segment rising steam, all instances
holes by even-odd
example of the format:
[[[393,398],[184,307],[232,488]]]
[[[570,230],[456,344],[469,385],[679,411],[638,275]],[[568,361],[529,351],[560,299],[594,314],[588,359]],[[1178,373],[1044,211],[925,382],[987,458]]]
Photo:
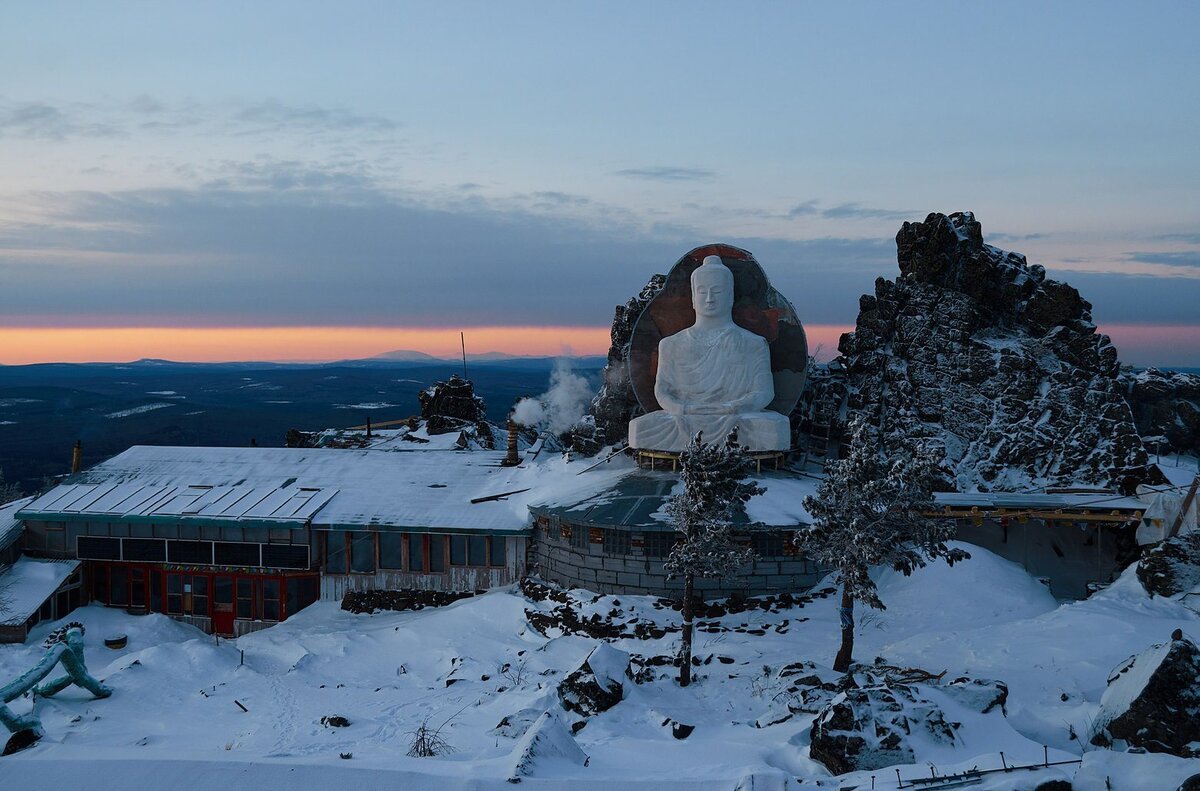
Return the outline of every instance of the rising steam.
[[[591,388],[586,379],[572,371],[570,363],[561,357],[557,362],[551,375],[549,390],[538,397],[521,399],[514,408],[512,418],[518,424],[559,435],[572,427],[584,413],[592,396]]]

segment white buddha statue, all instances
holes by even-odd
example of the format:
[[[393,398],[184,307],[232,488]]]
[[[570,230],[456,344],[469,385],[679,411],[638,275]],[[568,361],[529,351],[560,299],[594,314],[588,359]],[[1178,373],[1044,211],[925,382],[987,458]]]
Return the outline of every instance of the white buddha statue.
[[[691,296],[697,319],[692,326],[660,340],[654,394],[662,409],[631,420],[629,427],[629,444],[636,449],[681,452],[699,431],[707,442],[723,441],[730,431],[737,428],[739,444],[751,451],[780,451],[790,449],[790,423],[785,415],[764,409],[775,397],[768,342],[762,337],[735,324],[731,316],[734,297],[734,276],[718,256],[707,256],[691,276]]]

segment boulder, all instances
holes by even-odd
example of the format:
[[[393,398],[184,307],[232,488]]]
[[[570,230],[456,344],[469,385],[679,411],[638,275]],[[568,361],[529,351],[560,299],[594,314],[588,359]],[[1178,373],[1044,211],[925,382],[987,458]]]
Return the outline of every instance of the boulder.
[[[987,713],[997,708],[1006,715],[1006,704],[1008,696],[1008,686],[1001,681],[986,679],[974,679],[960,676],[941,688],[943,692],[965,707],[981,713]]]
[[[600,643],[588,656],[580,667],[565,677],[558,686],[558,695],[563,708],[586,718],[610,709],[624,698],[624,680],[633,678],[630,668],[630,655],[605,643]]]
[[[1119,665],[1110,676],[1095,722],[1094,744],[1107,747],[1119,746],[1141,748],[1149,752],[1169,753],[1181,757],[1200,757],[1200,675],[1200,649],[1178,630],[1169,642],[1156,645]]]
[[[1164,596],[1172,596],[1200,587],[1200,533],[1195,532],[1165,540],[1148,549],[1138,564],[1136,571],[1137,577],[1148,593]]]

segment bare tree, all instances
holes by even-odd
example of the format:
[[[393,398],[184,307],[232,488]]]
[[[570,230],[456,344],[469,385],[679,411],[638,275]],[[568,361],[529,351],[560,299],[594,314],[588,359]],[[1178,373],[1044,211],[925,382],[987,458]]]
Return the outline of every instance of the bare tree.
[[[679,683],[682,687],[690,685],[694,606],[694,584],[696,576],[726,578],[733,577],[750,558],[750,550],[733,542],[731,520],[750,498],[765,491],[763,487],[744,479],[750,474],[752,463],[742,447],[737,445],[736,431],[730,433],[723,444],[704,444],[700,432],[681,454],[679,460],[684,491],[668,499],[668,512],[681,540],[674,545],[664,566],[670,577],[683,577],[682,634]]]
[[[803,503],[813,522],[796,533],[795,541],[817,565],[837,570],[842,592],[840,613],[841,643],[833,668],[841,673],[849,669],[852,658],[854,635],[854,605],[857,601],[879,610],[886,609],[869,574],[872,566],[888,566],[906,575],[940,557],[950,564],[970,557],[966,551],[945,545],[955,534],[953,521],[929,517],[934,510],[933,488],[941,478],[940,467],[944,452],[930,443],[915,443],[888,461],[872,428],[861,415],[850,423],[850,450],[847,458],[826,464],[826,475],[815,495],[806,497]]]

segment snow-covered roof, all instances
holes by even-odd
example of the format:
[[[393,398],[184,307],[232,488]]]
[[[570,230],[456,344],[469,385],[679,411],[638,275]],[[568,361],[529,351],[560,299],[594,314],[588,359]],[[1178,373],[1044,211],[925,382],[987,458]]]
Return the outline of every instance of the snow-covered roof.
[[[672,530],[666,515],[667,498],[681,485],[678,473],[630,468],[623,477],[598,481],[598,485],[590,491],[572,490],[564,496],[554,491],[533,501],[532,508],[537,514],[558,516],[572,523],[601,527],[615,527]],[[734,517],[734,524],[757,524],[769,527],[794,527],[808,523],[810,517],[801,504],[805,495],[816,493],[817,479],[782,472],[776,473],[764,472],[752,478],[767,491],[752,498],[746,505],[745,514]]]
[[[79,560],[45,560],[21,557],[14,564],[0,571],[0,590],[4,591],[0,599],[0,626],[18,626],[24,623],[58,588],[81,564]]]
[[[1031,510],[1067,509],[1071,510],[1118,511],[1133,512],[1143,510],[1147,504],[1138,498],[1102,492],[1034,493],[991,492],[987,493],[973,492],[940,492],[935,494],[934,499],[939,506],[955,508],[978,507],[982,510],[1001,508]]]
[[[23,530],[23,524],[16,516],[17,511],[32,501],[33,497],[16,500],[0,506],[0,551],[6,549],[19,539]]]
[[[471,504],[471,500],[524,487],[513,484],[516,470],[499,466],[504,453],[481,451],[410,453],[355,449],[175,447],[136,446],[74,477],[19,510],[20,518],[49,520],[103,518],[111,520],[204,522],[349,529],[376,526],[477,531],[523,531],[529,519],[501,501]]]

